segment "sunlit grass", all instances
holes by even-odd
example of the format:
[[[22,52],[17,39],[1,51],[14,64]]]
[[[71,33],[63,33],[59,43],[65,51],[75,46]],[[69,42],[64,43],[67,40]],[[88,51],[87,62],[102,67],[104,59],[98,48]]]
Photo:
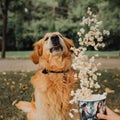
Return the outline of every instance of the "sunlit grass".
[[[6,58],[11,58],[16,59],[14,58],[18,59],[22,59],[29,58],[32,52],[33,51],[7,51],[6,54]],[[108,58],[111,57],[109,58],[113,57],[117,58],[120,57],[120,51],[102,51],[104,52],[100,51],[87,51],[88,56],[92,56],[96,54],[99,54],[99,57],[106,57]],[[1,55],[1,51],[0,53]]]
[[[99,54],[99,57],[109,57],[107,58],[112,57],[120,57],[120,51],[87,51],[88,56],[92,56],[96,54]]]
[[[6,58],[29,58],[31,53],[33,52],[31,51],[9,51],[7,52],[6,53]]]

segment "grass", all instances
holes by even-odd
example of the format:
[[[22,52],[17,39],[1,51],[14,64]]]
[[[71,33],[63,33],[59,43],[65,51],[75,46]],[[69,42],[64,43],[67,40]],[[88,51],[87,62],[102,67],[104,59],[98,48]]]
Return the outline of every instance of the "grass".
[[[92,56],[96,54],[99,54],[100,57],[105,57],[110,58],[108,57],[112,58],[110,57],[116,57],[114,58],[120,57],[120,51],[87,51],[87,54],[90,56]]]
[[[30,101],[31,97],[31,93],[33,92],[33,89],[30,83],[29,82],[30,78],[33,74],[33,72],[4,72],[0,73],[0,103],[0,120],[26,120],[25,117],[24,113],[23,113],[16,109],[16,107],[12,106],[12,102],[15,100],[25,100]]]
[[[22,59],[29,58],[30,54],[31,56],[32,51],[9,51],[7,52],[6,53],[6,58],[18,59]],[[104,52],[98,51],[87,51],[88,56],[92,56],[96,54],[99,54],[100,57],[105,57],[110,58],[108,57],[112,58],[112,57],[116,58],[120,57],[120,51],[102,51]],[[0,53],[1,55],[1,51]]]
[[[15,106],[12,106],[12,102],[15,100],[23,100],[30,101],[31,99],[31,94],[33,93],[33,89],[29,81],[30,81],[31,76],[33,76],[34,72],[24,72],[21,71],[17,72],[0,72],[0,120],[26,120],[25,114],[17,109]],[[107,97],[107,105],[114,110],[114,109],[118,109],[120,112],[120,101],[119,103],[120,97],[120,70],[114,69],[110,69],[112,70],[105,70],[99,71],[103,74],[102,75],[99,79],[99,81],[101,85],[101,90],[104,89],[109,88],[109,92],[108,90],[109,93]],[[111,89],[112,91],[111,93],[110,91]]]
[[[29,58],[30,54],[31,56],[32,51],[10,51],[6,52],[6,58],[20,59]],[[0,53],[1,55],[1,51]]]

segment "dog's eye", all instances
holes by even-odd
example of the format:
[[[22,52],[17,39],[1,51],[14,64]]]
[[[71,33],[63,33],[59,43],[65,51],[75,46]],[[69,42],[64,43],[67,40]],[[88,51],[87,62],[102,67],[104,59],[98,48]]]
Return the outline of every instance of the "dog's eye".
[[[46,37],[45,40],[46,42],[48,39],[48,37]]]

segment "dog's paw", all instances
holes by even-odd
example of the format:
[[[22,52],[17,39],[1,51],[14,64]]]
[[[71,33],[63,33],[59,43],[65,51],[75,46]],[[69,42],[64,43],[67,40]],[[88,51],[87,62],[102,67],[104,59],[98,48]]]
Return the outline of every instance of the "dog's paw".
[[[16,107],[24,112],[31,112],[34,108],[34,106],[29,102],[24,101],[20,101],[14,105],[16,106]]]

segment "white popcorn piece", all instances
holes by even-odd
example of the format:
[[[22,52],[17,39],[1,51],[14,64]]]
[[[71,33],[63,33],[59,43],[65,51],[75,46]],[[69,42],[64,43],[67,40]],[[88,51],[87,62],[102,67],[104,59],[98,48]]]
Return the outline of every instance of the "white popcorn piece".
[[[85,29],[83,28],[81,28],[80,31],[83,35],[85,31]]]
[[[71,113],[69,113],[69,116],[72,118],[75,116]]]

